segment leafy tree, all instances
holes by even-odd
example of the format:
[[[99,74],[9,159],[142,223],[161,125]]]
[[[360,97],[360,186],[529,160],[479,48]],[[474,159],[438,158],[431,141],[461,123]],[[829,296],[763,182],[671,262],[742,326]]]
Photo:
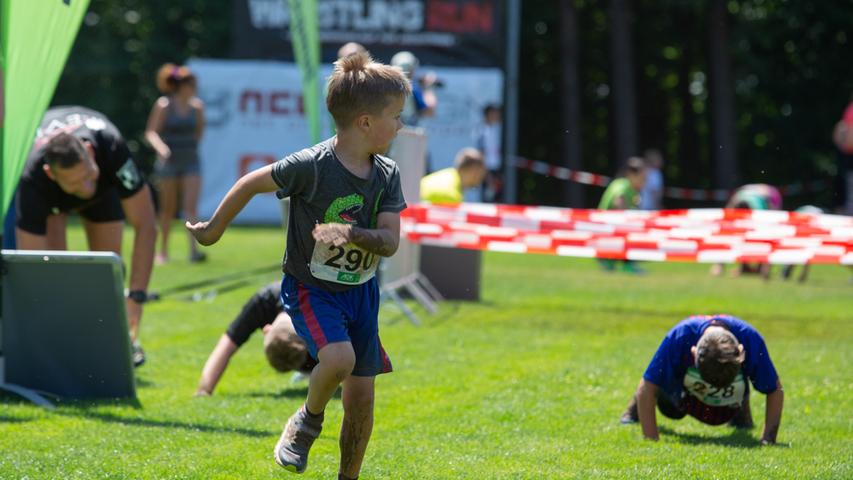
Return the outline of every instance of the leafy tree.
[[[738,176],[742,182],[764,182],[779,185],[814,179],[828,179],[834,174],[835,152],[828,137],[853,92],[853,64],[848,61],[853,1],[823,2],[812,0],[732,0],[725,3],[728,38],[726,46],[733,75]],[[633,4],[632,38],[640,148],[661,148],[667,160],[665,172],[668,185],[718,189],[714,166],[710,85],[711,0],[639,0]],[[565,92],[558,90],[561,76],[559,2],[525,2],[523,14],[521,98],[520,153],[556,164],[564,164],[560,113],[552,107]],[[580,51],[582,165],[585,170],[613,175],[617,163],[612,101],[613,80],[608,12],[611,3],[605,0],[575,0]],[[562,204],[560,181],[523,172],[520,177],[520,200],[526,203]],[[829,189],[792,195],[785,204],[791,208],[803,203],[831,204]],[[599,188],[586,187],[588,205],[602,192]],[[670,206],[702,206],[701,202],[670,202]]]
[[[853,0],[729,0],[724,3],[728,39],[724,48],[731,66],[738,167],[737,175],[742,182],[764,182],[779,185],[810,179],[829,179],[835,172],[835,153],[830,140],[831,129],[853,94],[853,62],[849,62]],[[154,84],[155,71],[164,62],[182,63],[191,57],[229,58],[230,49],[231,5],[203,0],[93,0],[55,96],[53,104],[81,104],[103,111],[124,131],[135,154],[150,159],[151,154],[141,141],[147,114],[158,93]],[[611,0],[523,1],[520,92],[519,154],[567,166],[568,138],[563,124],[568,107],[564,51],[561,41],[571,37],[578,46],[575,107],[580,111],[580,169],[613,175],[619,162],[615,143],[614,77],[611,40]],[[708,188],[719,187],[714,160],[711,83],[711,10],[716,0],[636,0],[631,3],[630,39],[636,97],[637,149],[660,148],[666,157],[665,176],[668,185]],[[568,198],[565,182],[522,171],[518,175],[519,200],[523,203],[565,205]],[[832,192],[824,189],[789,197],[786,207],[809,203],[829,206]],[[592,205],[601,193],[599,187],[582,187],[586,205]],[[563,31],[566,18],[574,18],[576,31],[568,38]],[[702,203],[674,201],[668,206],[698,206]],[[565,2],[572,2],[572,15],[566,15]]]
[[[142,143],[144,128],[151,106],[158,95],[154,80],[157,69],[165,62],[182,63],[191,57],[226,57],[230,43],[230,17],[223,14],[222,2],[209,2],[205,0],[92,0],[54,98],[53,105],[79,104],[101,111],[114,121],[128,139],[129,146],[134,153],[150,159],[152,154]]]

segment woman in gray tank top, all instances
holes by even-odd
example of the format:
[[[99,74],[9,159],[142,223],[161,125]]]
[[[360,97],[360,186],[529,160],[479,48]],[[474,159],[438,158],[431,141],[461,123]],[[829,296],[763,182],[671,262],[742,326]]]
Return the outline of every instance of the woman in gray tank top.
[[[197,218],[197,207],[201,183],[198,144],[204,132],[205,122],[203,102],[196,96],[196,77],[186,66],[164,64],[157,73],[157,86],[164,95],[155,102],[148,119],[145,135],[147,141],[157,154],[155,170],[158,181],[161,235],[159,252],[155,260],[159,265],[169,260],[168,250],[169,232],[179,207],[187,221],[195,222]],[[197,242],[190,236],[190,262],[204,261],[205,256],[198,248]]]

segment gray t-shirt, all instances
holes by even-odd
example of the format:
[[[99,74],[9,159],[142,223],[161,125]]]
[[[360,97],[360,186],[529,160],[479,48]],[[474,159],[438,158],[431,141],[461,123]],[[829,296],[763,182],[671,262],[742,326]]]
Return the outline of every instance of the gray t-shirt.
[[[352,245],[344,247],[334,247],[330,245],[315,245],[311,230],[319,223],[348,223],[361,228],[376,228],[377,214],[385,212],[399,213],[407,207],[401,191],[399,171],[395,162],[380,155],[373,155],[373,166],[369,179],[359,178],[342,165],[333,151],[333,138],[285,157],[273,165],[272,177],[281,189],[277,194],[280,198],[291,197],[286,253],[283,263],[283,271],[306,284],[333,292],[345,291],[371,277],[379,258]]]

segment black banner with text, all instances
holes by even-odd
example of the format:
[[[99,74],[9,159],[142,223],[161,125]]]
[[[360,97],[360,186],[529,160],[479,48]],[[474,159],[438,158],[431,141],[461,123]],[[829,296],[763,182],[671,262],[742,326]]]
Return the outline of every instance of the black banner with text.
[[[323,62],[329,63],[335,60],[338,48],[349,41],[361,43],[380,61],[387,62],[398,51],[409,50],[417,56],[422,64],[437,66],[496,67],[503,66],[505,0],[318,0],[318,15]],[[233,0],[233,56],[237,58],[270,59],[293,61],[293,53],[289,35],[290,13],[284,0]]]

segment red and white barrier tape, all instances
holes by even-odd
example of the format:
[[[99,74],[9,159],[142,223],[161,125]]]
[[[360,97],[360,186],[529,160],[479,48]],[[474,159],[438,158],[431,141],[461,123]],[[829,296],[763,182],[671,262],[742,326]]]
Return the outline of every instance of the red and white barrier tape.
[[[519,168],[543,175],[584,184],[605,187],[609,184],[612,178],[608,176],[574,170],[540,161],[517,157],[515,165]],[[664,196],[668,198],[685,200],[725,202],[734,191],[726,189],[707,189],[672,187],[664,187]],[[796,195],[805,192],[815,192],[828,187],[830,182],[824,179],[807,182],[800,182],[778,187],[779,191],[784,195]]]
[[[460,248],[523,253],[538,253],[568,256],[658,261],[715,262],[764,262],[786,264],[823,263],[853,265],[853,217],[772,211],[704,209],[659,211],[611,211],[581,210],[484,204],[466,204],[451,206],[421,204],[408,208],[403,215],[403,231],[410,240],[420,243]]]
[[[534,172],[540,174],[568,181],[572,181],[584,184],[605,187],[609,184],[612,178],[608,176],[573,170],[560,166],[549,164],[545,162],[520,157],[516,157],[516,167]]]

